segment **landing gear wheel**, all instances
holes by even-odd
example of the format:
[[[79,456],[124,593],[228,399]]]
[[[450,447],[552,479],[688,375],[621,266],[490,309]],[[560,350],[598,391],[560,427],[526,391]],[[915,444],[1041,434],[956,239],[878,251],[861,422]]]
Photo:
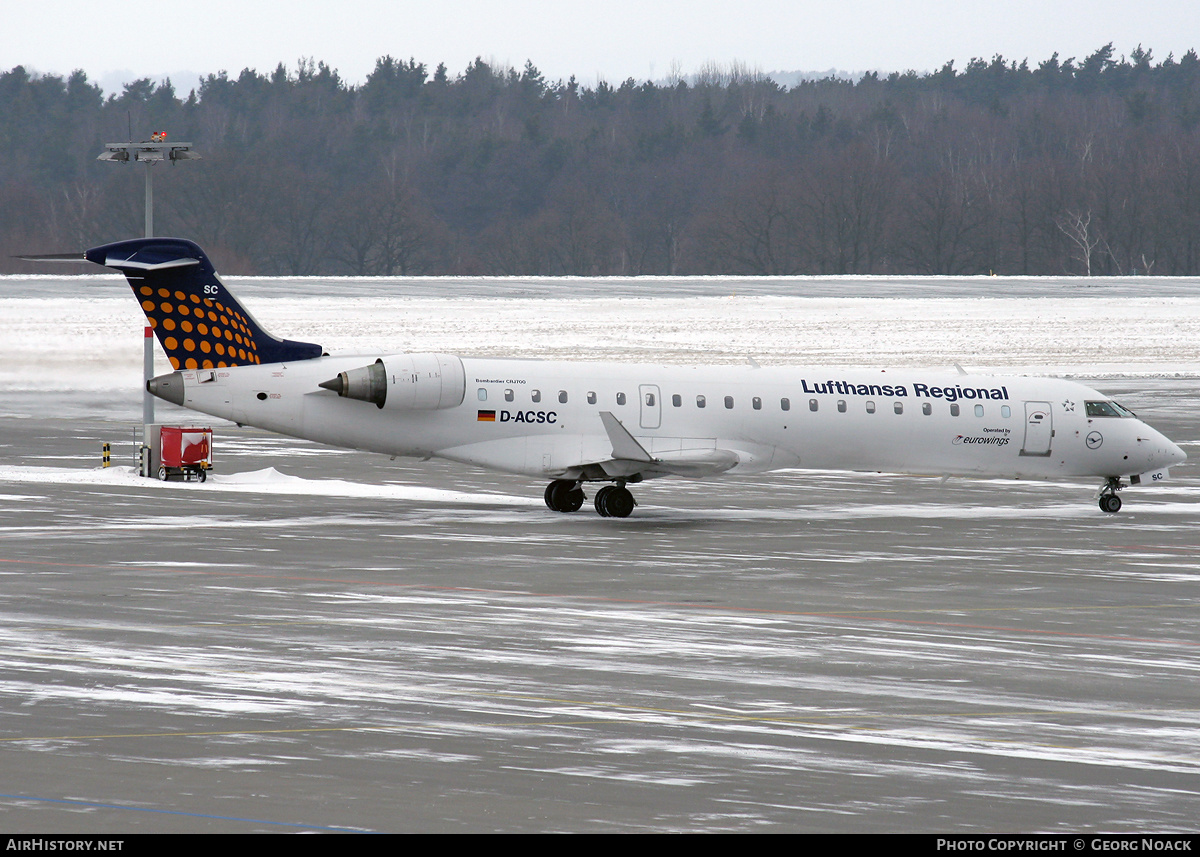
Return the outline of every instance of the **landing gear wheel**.
[[[594,506],[597,513],[603,517],[609,517],[609,513],[607,510],[607,499],[611,492],[616,490],[615,486],[609,485],[601,488],[597,491],[594,497]]]
[[[606,499],[606,506],[609,516],[619,518],[626,518],[631,514],[636,505],[636,501],[630,491],[623,487],[616,487]]]
[[[554,511],[565,513],[575,512],[582,507],[585,497],[583,490],[577,486],[575,482],[568,480],[555,480],[548,485],[545,491],[544,498],[547,507]]]
[[[1122,506],[1122,502],[1117,493],[1124,485],[1118,477],[1109,477],[1099,493],[1098,504],[1100,509],[1107,514],[1113,514],[1118,512]]]
[[[158,470],[158,479],[164,482],[168,480],[168,472],[166,466],[161,466]]]
[[[597,512],[603,517],[612,517],[623,518],[628,517],[636,506],[636,502],[630,491],[622,486],[606,486],[597,492],[594,503]]]

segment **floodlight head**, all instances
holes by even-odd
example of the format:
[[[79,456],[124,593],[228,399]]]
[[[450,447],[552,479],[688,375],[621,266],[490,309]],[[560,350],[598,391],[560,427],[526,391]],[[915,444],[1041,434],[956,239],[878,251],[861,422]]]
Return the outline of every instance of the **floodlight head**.
[[[192,144],[186,142],[166,143],[166,132],[155,132],[150,141],[105,144],[105,150],[96,159],[103,161],[127,163],[133,161],[137,161],[149,164],[165,161],[175,162],[185,160],[198,160],[202,157],[191,151]]]
[[[127,163],[134,161],[145,163],[148,168],[145,175],[146,186],[145,195],[145,236],[149,239],[153,234],[153,200],[152,179],[153,171],[149,169],[157,162],[168,161],[173,165],[180,161],[202,159],[199,155],[191,151],[191,142],[167,143],[167,133],[163,131],[155,131],[149,141],[105,144],[105,150],[96,159],[108,162]]]

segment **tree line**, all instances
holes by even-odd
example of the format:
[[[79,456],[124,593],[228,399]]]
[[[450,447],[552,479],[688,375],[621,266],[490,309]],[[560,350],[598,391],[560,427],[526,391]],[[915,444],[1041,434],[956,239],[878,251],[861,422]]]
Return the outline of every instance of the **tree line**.
[[[987,274],[1200,274],[1200,60],[1194,50],[1158,61],[1143,47],[1117,58],[1111,43],[1082,59],[1053,57],[1032,65],[997,57],[931,72],[814,79],[787,88],[741,65],[708,65],[692,78],[580,86],[574,78],[551,82],[529,61],[519,71],[476,60],[460,73],[385,55],[362,85],[349,85],[325,63],[303,60],[293,69],[210,74],[184,95],[168,81],[138,80],[106,99],[82,70],[67,76],[35,75],[18,66],[0,75],[0,271],[34,271],[11,254],[77,249],[142,234],[143,167],[95,162],[104,145],[166,129],[170,140],[192,142],[203,161],[155,168],[156,232],[196,239],[226,273],[306,275]]]

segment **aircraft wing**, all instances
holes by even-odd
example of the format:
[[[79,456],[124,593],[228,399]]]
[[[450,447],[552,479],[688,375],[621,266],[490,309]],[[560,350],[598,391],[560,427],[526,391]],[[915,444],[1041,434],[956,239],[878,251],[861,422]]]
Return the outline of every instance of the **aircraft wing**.
[[[651,469],[655,472],[693,478],[698,478],[715,475],[728,471],[740,462],[740,456],[735,451],[715,448],[702,448],[700,449],[685,449],[660,453]]]
[[[599,466],[609,476],[623,476],[640,473],[646,476],[673,475],[694,478],[711,476],[727,471],[739,463],[740,457],[736,451],[712,448],[681,449],[661,452],[653,455],[646,450],[611,412],[603,411],[600,416],[612,448],[612,458],[591,462],[585,466]]]

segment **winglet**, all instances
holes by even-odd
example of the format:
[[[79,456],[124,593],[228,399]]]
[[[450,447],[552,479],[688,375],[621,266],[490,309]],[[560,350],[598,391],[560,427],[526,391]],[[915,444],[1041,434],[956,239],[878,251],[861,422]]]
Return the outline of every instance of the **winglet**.
[[[655,460],[624,427],[620,421],[610,412],[604,410],[599,414],[613,449],[613,459],[623,460],[651,462]]]

